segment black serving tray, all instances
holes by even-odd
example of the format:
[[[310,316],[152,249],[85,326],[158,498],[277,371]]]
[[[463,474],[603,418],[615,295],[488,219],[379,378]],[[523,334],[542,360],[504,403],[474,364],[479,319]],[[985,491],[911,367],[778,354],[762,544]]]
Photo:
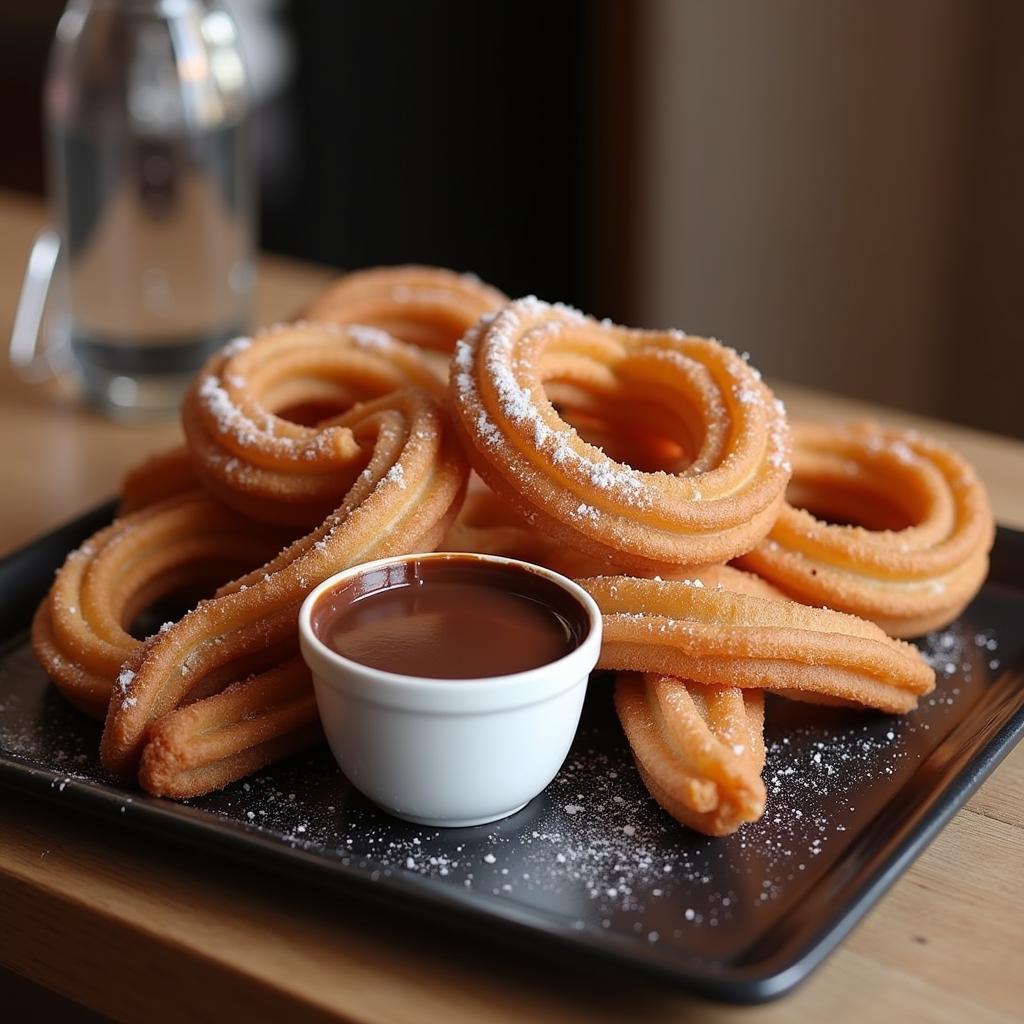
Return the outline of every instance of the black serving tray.
[[[656,973],[695,993],[730,1002],[757,1003],[783,994],[811,973],[886,891],[998,764],[1024,732],[1024,533],[999,529],[989,582],[959,622],[919,643],[938,671],[939,685],[916,713],[903,718],[805,705],[771,697],[766,728],[768,807],[763,820],[726,839],[708,839],[678,826],[650,800],[638,778],[612,707],[608,677],[594,676],[575,744],[561,772],[544,793],[513,817],[492,825],[441,831],[405,824],[380,812],[351,788],[324,748],[301,755],[213,795],[182,804],[153,798],[105,779],[96,757],[100,728],[65,704],[36,665],[26,642],[30,616],[68,550],[109,520],[113,508],[106,505],[0,561],[0,783],[182,841],[303,878],[306,882],[383,899],[398,907],[486,928],[491,941],[500,937]]]

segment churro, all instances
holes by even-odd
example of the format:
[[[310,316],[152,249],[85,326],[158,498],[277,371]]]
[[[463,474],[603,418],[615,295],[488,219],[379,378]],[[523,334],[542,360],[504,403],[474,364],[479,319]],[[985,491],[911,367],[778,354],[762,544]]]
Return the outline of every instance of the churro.
[[[235,677],[269,667],[295,654],[298,606],[312,587],[343,568],[379,557],[435,547],[460,506],[468,470],[443,410],[424,389],[410,388],[361,404],[334,420],[331,427],[353,448],[358,471],[338,507],[315,528],[269,562],[198,605],[167,630],[153,638],[125,664],[130,676],[123,701],[112,703],[101,743],[102,762],[112,773],[123,776],[135,771],[151,724],[199,690],[209,678]],[[236,438],[261,429],[241,406],[224,413]]]
[[[847,614],[707,587],[700,582],[644,580],[626,577],[598,577],[580,581],[597,602],[604,616],[604,636],[599,668],[664,674],[708,685],[762,688],[785,695],[789,692],[817,695],[902,714],[915,708],[918,697],[933,690],[936,675],[913,646],[885,635],[876,625]]]
[[[911,637],[945,626],[957,616],[979,590],[988,572],[988,554],[994,538],[994,522],[985,488],[969,465],[950,448],[915,431],[886,429],[869,423],[846,426],[799,424],[794,430],[794,475],[789,488],[789,500],[767,538],[737,563],[774,583],[795,600],[848,612],[874,621],[892,636]]]
[[[122,665],[141,645],[129,631],[136,616],[160,600],[182,592],[208,591],[273,557],[291,537],[280,529],[252,523],[239,530],[238,515],[207,496],[195,492],[158,502],[115,520],[69,555],[33,619],[32,644],[37,659],[66,698],[90,716],[103,718],[118,680],[123,681]]]
[[[778,514],[789,475],[788,432],[783,409],[755,371],[733,351],[715,342],[674,332],[637,331],[600,323],[564,306],[523,298],[481,322],[458,343],[451,367],[451,394],[457,427],[474,467],[486,483],[534,526],[594,557],[645,574],[673,566],[699,566],[723,562],[754,547],[768,533]],[[551,382],[564,400],[581,409],[585,398],[634,411],[638,425],[654,423],[685,452],[686,467],[675,473],[642,471],[613,459],[586,440],[560,416],[545,388]]]
[[[503,306],[508,300],[501,292],[471,274],[461,274],[441,268],[419,266],[374,267],[347,274],[326,289],[309,307],[305,314],[308,319],[334,322],[342,325],[361,324],[379,328],[404,341],[431,350],[450,353],[458,339],[482,316]]]
[[[756,821],[764,811],[766,792],[761,776],[765,758],[763,735],[764,703],[762,691],[729,687],[707,686],[666,676],[621,673],[615,685],[615,706],[636,761],[638,771],[653,798],[675,819],[708,835],[727,835],[746,822]]]

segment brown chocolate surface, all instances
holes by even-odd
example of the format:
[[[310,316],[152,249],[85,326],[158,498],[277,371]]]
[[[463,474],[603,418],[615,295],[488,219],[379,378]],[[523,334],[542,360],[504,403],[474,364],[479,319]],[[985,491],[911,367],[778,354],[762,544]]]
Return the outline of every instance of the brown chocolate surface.
[[[322,595],[310,616],[314,633],[327,646],[342,655],[367,666],[399,674],[442,679],[477,679],[526,671],[555,661],[579,646],[589,627],[585,608],[560,586],[533,571],[490,563],[471,555],[455,555],[442,559],[412,560],[367,572]]]

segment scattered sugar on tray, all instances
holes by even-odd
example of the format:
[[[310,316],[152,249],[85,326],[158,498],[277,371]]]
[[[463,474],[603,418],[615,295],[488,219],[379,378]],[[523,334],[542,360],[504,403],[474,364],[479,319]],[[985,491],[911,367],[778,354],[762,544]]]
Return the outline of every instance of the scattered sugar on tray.
[[[936,672],[939,677],[951,677],[960,673],[966,682],[972,679],[975,668],[980,662],[988,660],[987,655],[998,650],[998,639],[994,631],[979,632],[969,637],[954,627],[930,633],[919,642],[919,649],[924,659]],[[931,700],[951,703],[950,696],[937,693]],[[998,667],[999,659],[992,659],[995,663],[988,666],[994,672]]]
[[[724,841],[706,841],[679,827],[653,804],[640,782],[625,743],[603,750],[608,724],[584,727],[563,769],[540,802],[519,817],[474,831],[468,840],[451,833],[405,825],[380,815],[359,798],[345,797],[344,817],[296,782],[302,780],[340,778],[323,750],[295,760],[191,804],[272,835],[289,846],[328,854],[378,880],[396,874],[412,874],[539,908],[586,903],[579,926],[649,934],[643,912],[653,902],[666,900],[680,909],[677,928],[658,928],[660,942],[683,941],[691,928],[715,927],[744,908],[767,906],[798,882],[806,885],[825,862],[830,840],[846,828],[835,816],[847,793],[874,777],[912,771],[916,761],[901,741],[905,734],[928,727],[927,715],[944,714],[944,704],[905,718],[852,717],[833,727],[798,728],[769,740],[765,779],[770,797],[765,819]],[[993,657],[999,647],[992,632],[959,634],[954,626],[921,642],[926,654],[956,665]],[[719,862],[740,873],[757,871],[758,886],[719,891],[714,881]],[[21,741],[28,747],[42,742],[42,727],[30,722]],[[98,773],[92,741],[75,753]],[[960,688],[947,685],[936,692],[951,700]],[[73,716],[54,696],[52,713]],[[0,717],[0,741],[7,747],[6,720]],[[77,766],[58,777],[76,777]]]
[[[71,781],[103,778],[98,759],[98,733],[93,722],[85,722],[79,714],[48,688],[42,701],[30,693],[28,701],[16,687],[8,686],[8,679],[41,678],[41,672],[32,655],[28,642],[0,654],[0,754],[11,755],[51,775],[51,787],[62,793]]]

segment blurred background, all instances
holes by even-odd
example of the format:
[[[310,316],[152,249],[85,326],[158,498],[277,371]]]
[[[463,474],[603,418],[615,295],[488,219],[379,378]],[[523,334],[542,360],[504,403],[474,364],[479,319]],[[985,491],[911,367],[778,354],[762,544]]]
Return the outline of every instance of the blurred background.
[[[262,246],[273,251],[343,267],[417,261],[473,270],[512,295],[531,292],[633,325],[676,326],[725,339],[772,376],[1024,437],[1024,314],[1024,4],[1016,0],[775,0],[771,3],[704,0],[337,1],[233,0],[259,106]],[[61,0],[35,0],[30,4],[5,3],[0,19],[0,63],[5,131],[0,187],[44,195],[41,86]]]

